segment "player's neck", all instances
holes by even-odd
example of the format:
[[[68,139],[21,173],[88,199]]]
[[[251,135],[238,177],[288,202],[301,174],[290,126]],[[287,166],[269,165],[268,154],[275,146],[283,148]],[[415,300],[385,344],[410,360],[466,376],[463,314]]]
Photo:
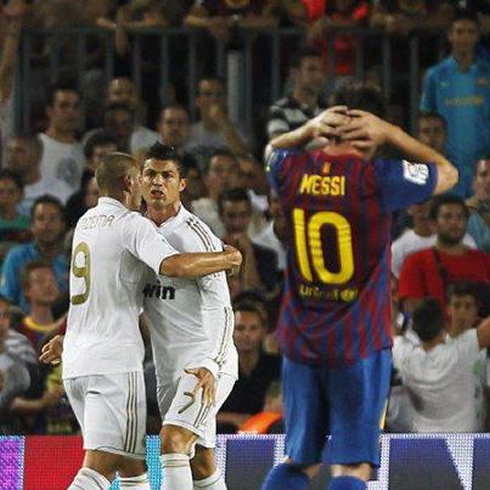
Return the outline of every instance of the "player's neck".
[[[323,148],[324,153],[333,156],[351,154],[363,158],[367,157],[361,152],[348,143],[342,142],[337,143],[333,142]]]
[[[29,316],[36,324],[41,325],[48,325],[53,323],[54,319],[52,313],[51,307],[37,304],[34,303],[30,305],[31,307],[31,311]]]
[[[445,331],[439,335],[435,338],[433,340],[429,341],[422,342],[422,346],[423,348],[426,352],[430,351],[440,344],[444,344],[445,342]]]
[[[177,215],[179,211],[182,203],[178,201],[162,209],[157,209],[153,207],[148,207],[147,212],[147,216],[154,222],[159,226],[166,221],[171,218]]]

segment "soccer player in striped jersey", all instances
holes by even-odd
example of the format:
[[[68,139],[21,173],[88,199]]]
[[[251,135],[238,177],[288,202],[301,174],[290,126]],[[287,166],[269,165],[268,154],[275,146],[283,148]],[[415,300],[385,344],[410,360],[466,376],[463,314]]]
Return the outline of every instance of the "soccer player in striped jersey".
[[[224,479],[214,463],[214,451],[216,431],[216,414],[228,396],[238,376],[238,355],[232,339],[234,321],[226,275],[222,272],[195,279],[162,277],[149,270],[146,283],[143,288],[144,308],[149,322],[157,382],[157,398],[163,421],[161,436],[163,486],[164,490],[191,490],[196,487],[211,490],[226,490]],[[163,237],[179,252],[216,252],[223,249],[223,244],[201,220],[187,210],[180,201],[180,195],[186,185],[186,166],[182,158],[171,148],[156,142],[147,153],[142,172],[142,193],[147,205],[147,217],[156,223]]]
[[[121,153],[113,153],[105,156],[98,165],[96,176],[101,195],[97,205],[80,218],[74,232],[70,279],[70,305],[66,333],[63,344],[63,379],[68,398],[82,429],[85,453],[83,465],[68,489],[108,489],[117,471],[121,478],[121,488],[149,490],[144,464],[145,452],[146,400],[142,370],[144,348],[138,327],[138,318],[143,305],[140,291],[147,268],[151,268],[155,273],[175,277],[193,277],[216,273],[239,264],[241,259],[237,251],[231,250],[219,253],[181,254],[172,248],[151,222],[132,209],[139,209],[141,201],[141,174],[138,162],[132,156]],[[44,353],[49,358],[49,349]]]
[[[412,138],[399,128],[367,112],[355,109],[372,108],[371,112],[381,112],[382,104],[377,92],[364,86],[346,88],[337,101],[350,108],[331,109],[294,131],[279,136],[271,142],[273,149],[268,165],[271,182],[279,197],[290,231],[287,246],[288,259],[285,289],[277,330],[284,358],[283,371],[287,461],[271,470],[263,486],[264,490],[304,489],[318,470],[327,433],[331,434],[329,462],[332,474],[329,490],[365,490],[373,466],[379,466],[379,438],[381,422],[387,400],[391,367],[390,304],[390,230],[391,212],[425,200],[433,194],[448,191],[457,181],[457,170],[442,155]],[[372,158],[378,145],[393,144],[412,161]],[[317,136],[330,138],[328,145],[316,150],[301,149]]]

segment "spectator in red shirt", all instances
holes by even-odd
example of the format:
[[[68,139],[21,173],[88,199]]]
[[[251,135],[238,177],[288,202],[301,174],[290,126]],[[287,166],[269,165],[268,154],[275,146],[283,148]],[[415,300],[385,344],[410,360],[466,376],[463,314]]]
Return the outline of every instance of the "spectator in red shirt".
[[[324,10],[318,17],[318,10],[309,10],[313,15],[311,22],[308,28],[308,39],[321,49],[325,61],[326,60],[328,49],[328,45],[327,40],[323,37],[333,28],[345,28],[361,26],[367,22],[369,15],[369,3],[364,0],[333,0],[333,2],[325,2]],[[355,76],[355,64],[357,45],[356,37],[352,35],[338,35],[333,39],[335,55],[335,67],[334,72],[337,77]]]
[[[481,291],[487,290],[490,283],[490,254],[468,248],[463,242],[467,227],[469,211],[465,203],[460,197],[453,195],[442,195],[434,198],[430,212],[431,218],[434,222],[437,238],[435,247],[424,249],[409,256],[404,261],[400,275],[399,292],[404,311],[411,312],[428,296],[437,298],[445,309],[447,302],[446,293],[449,285],[457,281],[464,281],[478,283]]]

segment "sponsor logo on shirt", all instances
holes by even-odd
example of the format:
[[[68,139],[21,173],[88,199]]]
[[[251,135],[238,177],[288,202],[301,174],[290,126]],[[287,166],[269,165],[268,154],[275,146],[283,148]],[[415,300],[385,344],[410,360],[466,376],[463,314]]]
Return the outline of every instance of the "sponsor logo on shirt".
[[[146,283],[143,290],[143,295],[147,298],[154,298],[164,300],[171,300],[175,299],[175,288],[170,286],[163,286],[160,284],[156,284]]]
[[[429,176],[429,169],[426,164],[418,163],[412,163],[404,160],[402,161],[403,167],[403,175],[404,179],[415,184],[421,185],[425,185],[427,183]]]

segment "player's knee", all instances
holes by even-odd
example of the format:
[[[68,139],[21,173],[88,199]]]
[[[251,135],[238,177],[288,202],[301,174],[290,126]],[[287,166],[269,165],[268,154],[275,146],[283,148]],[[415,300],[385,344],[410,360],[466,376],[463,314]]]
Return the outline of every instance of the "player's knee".
[[[147,470],[145,461],[132,458],[125,458],[123,463],[122,463],[118,472],[121,477],[125,478],[129,478],[145,474]]]
[[[164,425],[161,430],[160,434],[161,442],[161,450],[163,454],[171,454],[175,453],[188,454],[191,448],[191,446],[195,438],[194,434],[184,428],[170,425]]]
[[[194,481],[195,480],[202,480],[207,478],[211,476],[215,473],[216,469],[214,458],[214,450],[210,448],[205,448],[197,445],[195,457],[190,462]]]

